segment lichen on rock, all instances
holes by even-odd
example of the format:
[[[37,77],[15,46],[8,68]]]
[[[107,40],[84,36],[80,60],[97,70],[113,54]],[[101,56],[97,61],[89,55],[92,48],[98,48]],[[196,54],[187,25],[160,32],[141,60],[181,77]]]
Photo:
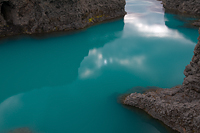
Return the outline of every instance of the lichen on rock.
[[[71,30],[80,29],[90,25],[94,23],[119,17],[123,17],[126,13],[124,7],[125,9],[125,0],[22,0],[18,1],[14,0],[0,0],[0,36],[10,35],[17,34],[25,33],[29,34],[36,33],[56,31]],[[92,21],[87,21],[93,17]],[[95,17],[97,16],[103,16],[101,17]]]

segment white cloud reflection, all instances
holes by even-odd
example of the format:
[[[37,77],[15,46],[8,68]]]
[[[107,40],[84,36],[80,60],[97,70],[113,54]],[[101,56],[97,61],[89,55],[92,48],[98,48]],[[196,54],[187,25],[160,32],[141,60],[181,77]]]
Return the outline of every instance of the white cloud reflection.
[[[7,116],[7,114],[14,114],[16,111],[17,110],[21,108],[22,108],[23,104],[22,103],[21,98],[23,95],[24,94],[20,94],[13,96],[7,99],[3,102],[0,104],[0,128],[3,127],[5,121]]]
[[[111,52],[115,54],[109,54],[105,56],[103,56],[103,53],[104,49],[102,48],[100,49],[93,49],[89,51],[89,55],[88,56],[84,58],[83,63],[82,61],[81,66],[79,69],[79,77],[82,78],[88,78],[91,76],[97,76],[100,74],[99,71],[102,67],[106,66],[113,65],[120,67],[123,67],[132,71],[136,70],[136,69],[140,71],[141,70],[145,71],[144,70],[146,69],[144,63],[144,62],[146,58],[144,55],[140,55],[124,56],[127,54],[121,54],[123,55],[119,56],[116,54],[120,51]],[[121,51],[122,53],[125,51]],[[111,44],[110,47],[112,46]],[[120,45],[119,47],[121,47]]]
[[[140,55],[140,56],[131,57],[127,59],[115,59],[116,62],[124,66],[133,68],[134,67],[141,67],[139,68],[143,67],[143,63],[145,59],[145,56],[144,55]]]
[[[169,52],[172,45],[175,49],[175,44],[179,44],[176,42],[181,42],[180,45],[186,44],[186,45],[190,44],[195,45],[192,41],[186,38],[180,33],[176,30],[168,28],[165,24],[165,20],[164,13],[162,9],[161,1],[148,0],[144,1],[136,0],[128,0],[127,3],[126,10],[128,13],[124,18],[124,22],[125,24],[123,32],[122,37],[110,43],[105,44],[103,48],[93,49],[89,50],[88,56],[84,58],[79,69],[79,78],[87,78],[100,75],[102,71],[100,69],[107,67],[119,68],[119,70],[123,69],[123,70],[135,73],[147,73],[154,72],[152,68],[148,64],[150,59],[156,62],[155,58],[160,57],[162,53],[166,53],[167,49]],[[151,37],[154,39],[149,39]]]
[[[129,14],[125,16],[124,21],[126,24],[130,24],[131,25],[127,27],[134,29],[134,30],[137,29],[137,31],[141,33],[141,35],[148,37],[162,37],[179,38],[183,38],[183,36],[182,35],[177,32],[179,31],[169,29],[164,23],[164,18],[162,14],[157,16],[159,17],[163,17],[163,19],[158,19],[154,18],[152,19],[156,19],[154,23],[149,22],[148,23],[149,19],[146,19],[147,15],[141,14]]]
[[[82,71],[79,76],[81,77],[79,78],[86,78],[93,74],[93,71],[89,69],[86,69]]]

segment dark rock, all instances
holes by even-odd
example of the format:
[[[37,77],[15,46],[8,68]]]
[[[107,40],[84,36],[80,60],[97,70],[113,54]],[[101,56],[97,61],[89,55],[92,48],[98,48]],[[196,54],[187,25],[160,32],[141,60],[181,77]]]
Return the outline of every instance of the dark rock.
[[[28,34],[47,32],[57,31],[70,30],[80,29],[98,22],[115,18],[122,17],[126,14],[124,7],[125,7],[125,0],[22,0],[18,1],[14,0],[0,0],[0,36],[4,36],[23,33]]]
[[[184,80],[183,84],[184,88],[195,90],[195,91],[200,92],[200,39],[199,41],[195,47],[194,51],[194,55],[192,59],[192,60],[189,65],[187,65],[184,71],[184,75],[186,76],[184,79]]]
[[[199,18],[200,16],[200,1],[198,0],[162,0],[162,3],[165,10],[165,12],[174,13],[175,13],[193,16]],[[200,27],[200,20],[196,20],[196,21],[191,23],[191,25],[198,27]]]
[[[182,133],[200,133],[200,36],[198,39],[199,41],[195,47],[194,51],[194,55],[190,64],[185,67],[184,73],[185,77],[182,86],[176,87],[169,89],[159,89],[155,91],[150,91],[142,94],[138,93],[131,93],[130,95],[126,96],[123,102],[124,104],[133,106],[142,109],[155,118],[162,121],[167,125],[173,129]],[[191,14],[199,16],[200,14],[200,0],[162,0],[163,5],[166,11],[170,11],[182,13],[187,14]],[[196,26],[200,26],[200,20],[192,24]],[[200,28],[199,31],[200,33]]]
[[[182,87],[178,88],[175,88],[158,90],[153,92],[148,92],[147,94],[133,93],[126,97],[124,101],[124,105],[125,104],[140,108],[144,110],[153,117],[164,122],[167,125],[173,129],[183,133],[185,132],[190,133],[191,132],[199,133],[200,129],[200,113],[199,111],[200,107],[199,102],[200,104],[200,98],[195,99],[189,95],[187,95],[187,91],[183,91]]]
[[[194,22],[193,25],[199,27],[200,27],[200,22],[198,21],[196,22]]]
[[[173,129],[182,133],[200,133],[200,38],[198,38],[199,41],[195,47],[194,51],[194,55],[190,64],[185,67],[184,73],[186,77],[184,78],[183,85],[169,89],[158,89],[155,91],[150,91],[142,94],[140,93],[132,93],[124,98],[123,104],[130,105],[142,109],[155,118],[162,121],[167,125]]]
[[[167,10],[177,12],[186,13],[184,14],[189,14],[200,15],[200,1],[198,0],[162,0],[163,7]]]

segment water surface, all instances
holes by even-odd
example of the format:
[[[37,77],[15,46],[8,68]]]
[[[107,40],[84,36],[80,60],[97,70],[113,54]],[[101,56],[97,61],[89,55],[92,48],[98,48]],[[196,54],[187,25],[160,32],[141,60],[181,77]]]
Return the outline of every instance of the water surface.
[[[0,41],[0,132],[7,132],[14,129],[22,127],[27,127],[37,133],[119,133],[129,132],[140,133],[167,133],[171,131],[158,122],[137,111],[128,110],[116,101],[119,95],[134,87],[137,92],[138,90],[137,86],[155,86],[165,88],[169,88],[181,84],[184,78],[183,71],[185,67],[190,61],[192,57],[194,47],[197,42],[198,33],[198,29],[185,27],[186,22],[189,18],[177,19],[177,15],[164,13],[162,7],[161,2],[150,0],[145,1],[135,0],[127,0],[126,11],[129,13],[122,19],[93,26],[80,32],[69,34],[38,39],[26,36],[14,40],[10,39]]]

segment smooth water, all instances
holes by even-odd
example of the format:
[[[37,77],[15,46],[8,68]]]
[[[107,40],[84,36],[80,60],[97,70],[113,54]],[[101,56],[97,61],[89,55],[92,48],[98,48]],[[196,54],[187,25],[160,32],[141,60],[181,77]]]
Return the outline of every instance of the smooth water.
[[[140,89],[136,86],[144,87],[149,86],[155,86],[165,88],[173,87],[182,83],[184,77],[183,72],[184,68],[190,61],[192,57],[194,47],[197,42],[198,33],[198,29],[186,28],[186,23],[189,18],[163,13],[161,2],[153,0],[142,1],[138,0],[127,0],[126,11],[129,13],[122,19],[93,26],[82,31],[72,33],[58,36],[54,36],[38,39],[26,36],[8,40],[2,40],[0,46],[0,133],[7,132],[14,129],[22,127],[27,127],[34,132],[39,133],[122,133],[130,132],[135,133],[165,133],[172,132],[158,121],[151,118],[142,112],[137,110],[130,110],[118,103],[118,96],[126,92],[130,89],[137,91]]]

